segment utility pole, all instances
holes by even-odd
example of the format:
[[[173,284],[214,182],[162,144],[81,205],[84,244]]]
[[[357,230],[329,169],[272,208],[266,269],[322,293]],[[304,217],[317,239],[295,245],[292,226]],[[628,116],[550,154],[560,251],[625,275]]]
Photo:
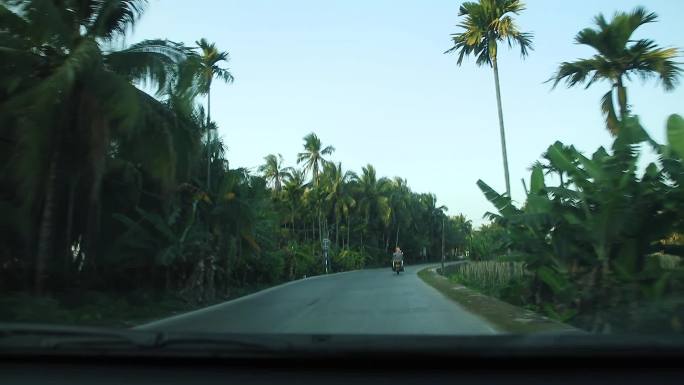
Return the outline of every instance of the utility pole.
[[[441,268],[441,272],[443,276],[445,274],[444,270],[445,254],[444,250],[445,246],[445,221],[443,217],[442,224],[442,245],[441,252],[442,250]]]

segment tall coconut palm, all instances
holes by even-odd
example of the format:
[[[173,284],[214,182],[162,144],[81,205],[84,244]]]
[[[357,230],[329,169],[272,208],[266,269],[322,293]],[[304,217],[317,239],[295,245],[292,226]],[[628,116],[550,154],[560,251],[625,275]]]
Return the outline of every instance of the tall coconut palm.
[[[594,20],[597,28],[585,28],[576,35],[575,42],[595,49],[598,53],[587,59],[581,59],[571,62],[563,62],[552,78],[554,88],[563,80],[569,87],[586,83],[585,89],[598,81],[605,80],[611,83],[611,89],[602,97],[601,109],[606,121],[606,126],[612,135],[617,136],[620,122],[629,114],[629,108],[626,88],[623,82],[635,75],[643,79],[657,77],[666,91],[672,90],[677,85],[681,69],[674,60],[678,55],[677,48],[660,48],[650,39],[632,39],[632,35],[640,26],[657,21],[657,15],[640,6],[629,12],[617,12],[609,22],[601,13]],[[617,97],[619,112],[617,113],[613,103]]]
[[[457,26],[464,30],[451,35],[454,46],[444,53],[458,53],[457,65],[461,65],[464,58],[471,55],[476,56],[476,63],[481,66],[486,65],[493,69],[497,102],[501,145],[507,194],[511,196],[504,124],[498,70],[498,42],[506,42],[510,46],[518,43],[523,59],[532,48],[532,34],[520,31],[511,15],[517,15],[526,8],[521,0],[479,0],[479,2],[466,2],[461,5],[459,11],[459,16],[465,16],[465,20]]]
[[[296,214],[302,205],[302,200],[306,187],[306,179],[305,172],[300,169],[291,169],[286,177],[283,189],[285,201],[290,209],[291,221],[293,232],[296,231]]]
[[[472,225],[472,221],[468,220],[462,213],[458,215],[449,218],[449,224],[452,230],[452,239],[453,245],[458,256],[464,256],[465,249],[468,240],[473,230]]]
[[[362,174],[358,177],[357,186],[359,195],[358,204],[358,208],[362,216],[363,224],[363,228],[361,234],[362,246],[363,248],[363,235],[364,231],[372,230],[372,225],[385,226],[389,225],[391,214],[391,210],[388,197],[386,196],[387,188],[389,181],[383,178],[379,179],[377,177],[375,168],[370,164],[362,168]],[[373,224],[372,218],[375,220]]]
[[[264,157],[265,163],[258,168],[258,171],[262,173],[264,177],[273,187],[275,195],[281,192],[283,181],[290,175],[291,167],[283,167],[284,160],[281,154],[276,155],[270,154]]]
[[[196,64],[197,90],[200,94],[207,95],[207,149],[208,153],[207,176],[207,189],[210,189],[210,178],[211,156],[210,152],[211,134],[211,86],[214,79],[219,79],[226,83],[232,83],[234,78],[229,69],[221,66],[221,62],[229,62],[229,53],[225,51],[219,51],[214,43],[210,43],[203,38],[196,42],[200,52]]]
[[[87,0],[72,3],[67,7],[52,1],[16,0],[10,6],[0,5],[1,18],[12,22],[3,23],[4,34],[0,40],[0,63],[13,63],[14,72],[0,74],[3,91],[0,114],[15,120],[13,128],[6,128],[17,141],[14,169],[19,171],[18,183],[23,184],[24,202],[41,212],[38,228],[35,267],[35,290],[43,291],[47,264],[55,253],[56,230],[62,224],[58,202],[70,191],[87,191],[82,198],[86,207],[85,250],[92,262],[99,217],[99,195],[105,161],[111,142],[116,138],[130,138],[136,129],[145,129],[142,119],[147,118],[146,107],[151,104],[132,83],[150,81],[158,86],[158,91],[164,90],[180,62],[186,59],[189,52],[181,45],[161,40],[145,41],[119,51],[104,50],[106,44],[124,35],[140,16],[147,1]],[[9,76],[16,80],[7,82]],[[84,151],[73,151],[81,147]]]
[[[323,147],[321,141],[314,132],[304,136],[304,152],[299,153],[297,157],[297,164],[304,162],[304,170],[305,170],[311,173],[313,185],[318,186],[318,178],[323,165],[328,162],[324,156],[332,154],[336,149],[332,146]]]
[[[343,171],[341,163],[335,164],[329,163],[326,168],[326,187],[325,185],[326,194],[325,198],[333,212],[335,223],[335,243],[339,246],[339,236],[340,220],[343,216],[348,215],[350,208],[355,204],[349,190],[349,182],[353,180],[357,175],[351,171]]]
[[[437,206],[437,197],[432,193],[428,193],[426,194],[420,194],[419,199],[423,207],[424,218],[423,223],[427,227],[429,234],[429,238],[431,241],[430,250],[435,250],[435,244],[437,239],[439,239],[438,235],[441,230],[442,219],[446,217],[445,213],[448,209],[443,205]],[[437,253],[433,253],[433,255],[437,255]]]
[[[396,176],[392,182],[390,196],[390,202],[392,222],[396,227],[395,240],[395,247],[399,247],[399,243],[400,227],[410,221],[408,206],[411,192],[407,184],[406,180]]]
[[[323,146],[319,138],[313,132],[304,137],[304,152],[298,154],[297,159],[298,164],[304,161],[304,169],[311,172],[312,178],[312,189],[310,192],[317,206],[318,219],[319,237],[322,242],[321,203],[322,193],[319,189],[319,175],[322,168],[328,162],[323,156],[332,154],[335,150],[333,146]]]

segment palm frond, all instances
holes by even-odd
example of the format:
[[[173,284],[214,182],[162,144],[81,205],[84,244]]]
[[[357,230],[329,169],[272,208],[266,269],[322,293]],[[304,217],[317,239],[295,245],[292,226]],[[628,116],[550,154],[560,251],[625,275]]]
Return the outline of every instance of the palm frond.
[[[72,38],[74,25],[69,19],[69,14],[65,8],[54,1],[27,1],[22,4],[22,14],[28,22],[29,28],[25,36],[29,36],[30,40],[38,45],[42,43],[49,42],[56,47],[68,47],[73,46]]]
[[[321,149],[321,154],[325,155],[329,155],[333,153],[335,150],[336,149],[332,146],[326,146],[322,151]]]
[[[459,16],[465,16],[464,20],[456,26],[463,31],[451,35],[453,46],[443,53],[458,53],[457,65],[461,65],[466,56],[475,56],[477,65],[490,65],[497,54],[497,41],[506,41],[510,48],[514,43],[520,46],[522,57],[527,56],[532,47],[532,33],[520,32],[509,13],[516,14],[525,9],[523,3],[517,0],[496,1],[492,0],[484,0],[479,2],[464,2],[459,9]]]
[[[652,12],[647,11],[644,7],[638,6],[633,11],[626,15],[626,20],[627,32],[630,38],[634,31],[644,24],[656,22],[658,18],[656,14]]]
[[[30,106],[36,107],[50,105],[67,99],[71,93],[79,76],[93,68],[102,60],[102,54],[97,44],[92,39],[83,39],[70,53],[66,59],[56,67],[48,77],[44,79],[34,87],[25,90],[3,104],[3,109],[21,109]]]
[[[603,68],[603,59],[596,56],[590,59],[580,59],[573,62],[562,62],[557,72],[547,81],[553,81],[552,88],[555,88],[560,82],[565,81],[566,85],[570,87],[587,82],[585,88],[587,88],[597,80],[606,79],[608,78],[608,74],[598,70],[599,68]],[[587,81],[587,80],[592,73],[595,74]]]
[[[4,31],[9,32],[13,35],[18,36],[30,36],[31,32],[31,27],[27,20],[22,17],[16,13],[12,11],[6,6],[4,4],[0,4],[0,27],[0,31]]]
[[[177,79],[181,63],[186,59],[189,52],[187,48],[180,44],[165,40],[146,40],[123,50],[111,52],[105,56],[105,62],[108,68],[134,82],[139,82],[143,84],[152,83],[156,86],[158,96],[167,91],[172,80]]]
[[[574,40],[576,44],[581,44],[589,46],[593,48],[597,51],[603,53],[605,50],[605,41],[598,31],[592,28],[585,28],[576,35]],[[602,15],[597,16],[598,20],[602,20],[605,22]]]
[[[613,136],[617,135],[619,128],[619,122],[615,110],[613,100],[613,88],[602,97],[601,102],[601,110],[605,118],[606,126]]]
[[[547,187],[546,190],[554,197],[563,199],[567,202],[568,201],[579,201],[581,198],[581,193],[577,191],[563,187]]]
[[[647,40],[640,40],[633,45],[628,51],[633,58],[629,71],[636,71],[642,79],[646,79],[656,74],[666,91],[672,91],[679,82],[679,78],[682,72],[682,68],[673,60],[680,54],[677,48],[657,48],[654,42]]]
[[[214,75],[218,78],[226,83],[232,83],[234,82],[234,78],[233,76],[228,69],[216,67],[214,70]]]
[[[92,22],[87,27],[87,34],[105,40],[111,40],[116,37],[125,34],[129,28],[133,26],[144,10],[147,0],[101,0],[96,3],[96,10],[93,14]]]

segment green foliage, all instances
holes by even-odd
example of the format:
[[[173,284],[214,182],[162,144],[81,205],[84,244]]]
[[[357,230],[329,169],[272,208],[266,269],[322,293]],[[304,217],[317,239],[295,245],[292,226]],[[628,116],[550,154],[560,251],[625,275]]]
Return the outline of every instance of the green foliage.
[[[495,223],[482,225],[479,229],[473,232],[469,242],[469,253],[468,257],[472,260],[480,261],[481,260],[489,260],[494,259],[498,256],[506,252],[507,244],[507,234],[505,228]]]
[[[340,270],[342,271],[363,269],[366,257],[359,252],[348,250],[344,250],[334,256],[332,261],[334,270]]]
[[[520,31],[512,16],[520,14],[525,8],[523,2],[518,0],[480,0],[476,2],[464,2],[459,9],[459,16],[465,16],[465,20],[459,26],[464,31],[451,35],[454,46],[445,53],[458,52],[458,64],[460,65],[465,57],[471,55],[475,56],[478,65],[491,65],[496,59],[499,42],[505,42],[510,46],[514,43],[520,46],[521,56],[526,56],[532,47],[532,34]]]
[[[667,125],[667,136],[668,144],[672,150],[676,152],[679,157],[684,157],[684,119],[679,115],[673,114],[668,118]]]
[[[642,315],[626,310],[637,304],[651,304],[682,295],[676,288],[675,277],[681,273],[678,264],[661,257],[662,263],[651,263],[653,253],[668,250],[681,253],[677,246],[663,241],[681,229],[682,207],[681,158],[667,146],[658,145],[649,137],[636,118],[630,117],[622,120],[610,153],[601,147],[589,159],[573,148],[559,143],[550,146],[544,156],[548,164],[533,167],[529,193],[522,209],[514,207],[508,198],[497,193],[480,181],[479,186],[498,211],[497,222],[505,227],[513,258],[522,261],[533,276],[529,283],[529,296],[524,302],[564,321],[574,317],[586,327],[598,331],[616,327],[634,326]],[[660,154],[659,161],[648,166],[640,176],[636,171],[640,144],[645,142],[652,145]],[[543,167],[568,177],[568,182],[558,187],[546,187],[541,172]],[[664,267],[677,273],[665,273]]]
[[[162,294],[137,290],[127,295],[118,294],[114,295],[91,291],[81,292],[63,292],[56,295],[40,297],[18,293],[4,293],[0,298],[0,318],[4,321],[69,325],[91,325],[126,328],[139,324],[175,314],[180,311],[192,310],[193,306],[170,293]]]
[[[490,294],[498,293],[512,285],[517,284],[525,280],[524,264],[520,262],[481,261],[465,263],[458,266],[450,278],[467,286],[471,286]]]
[[[629,108],[624,80],[629,80],[633,75],[645,79],[657,77],[665,90],[671,91],[678,82],[682,69],[675,60],[679,53],[677,48],[660,48],[651,39],[634,39],[632,36],[640,26],[657,21],[657,15],[648,11],[640,6],[629,12],[616,12],[610,21],[606,20],[603,14],[599,14],[594,20],[597,28],[586,28],[579,32],[575,38],[576,43],[586,45],[598,52],[590,59],[580,59],[573,62],[563,62],[550,80],[554,82],[554,87],[563,81],[570,87],[585,83],[587,88],[596,82],[604,80],[609,82],[611,88],[602,98],[601,109],[606,121],[606,126],[611,133],[616,136],[623,120],[629,116]],[[614,107],[614,99],[618,100],[619,110]]]
[[[303,170],[284,166],[282,156],[268,155],[256,174],[229,167],[226,146],[209,133],[218,128],[211,120],[211,89],[217,79],[230,84],[234,77],[225,65],[230,55],[203,38],[193,47],[163,39],[150,39],[115,50],[112,41],[122,40],[144,11],[144,1],[88,1],[66,5],[55,1],[13,0],[11,6],[0,5],[0,137],[0,207],[4,215],[0,224],[0,289],[34,291],[40,296],[72,289],[110,291],[118,293],[166,291],[177,294],[190,303],[209,303],[247,288],[323,273],[322,238],[330,238],[335,271],[387,265],[392,248],[401,245],[409,262],[440,258],[442,235],[448,257],[464,253],[471,228],[464,216],[449,218],[433,194],[412,192],[403,178],[381,178],[370,164],[357,175],[330,161],[335,147],[323,145],[314,132],[306,136],[297,160]],[[197,102],[200,95],[207,95],[206,109]],[[154,96],[141,91],[152,88]]]

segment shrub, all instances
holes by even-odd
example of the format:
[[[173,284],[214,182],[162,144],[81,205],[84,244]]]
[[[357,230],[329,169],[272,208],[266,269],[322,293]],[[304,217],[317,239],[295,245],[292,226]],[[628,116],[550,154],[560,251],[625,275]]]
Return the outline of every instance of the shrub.
[[[365,264],[366,258],[362,253],[356,251],[348,250],[343,250],[334,256],[332,260],[332,266],[335,271],[343,271],[354,270],[363,268]]]
[[[513,284],[519,284],[525,281],[525,275],[524,264],[519,262],[480,261],[482,262],[472,262],[459,265],[451,276],[451,279],[464,285],[478,289],[487,294],[499,296],[502,291]]]

